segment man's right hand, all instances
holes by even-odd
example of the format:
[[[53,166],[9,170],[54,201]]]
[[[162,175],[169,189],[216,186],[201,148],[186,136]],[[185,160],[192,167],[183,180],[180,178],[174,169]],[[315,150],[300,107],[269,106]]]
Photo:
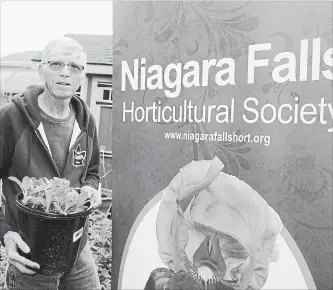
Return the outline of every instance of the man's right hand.
[[[36,263],[31,261],[22,256],[18,254],[18,248],[19,248],[25,253],[29,253],[30,249],[28,245],[23,241],[21,237],[17,232],[9,231],[4,235],[4,243],[9,261],[12,265],[16,267],[21,273],[28,274],[32,275],[36,273],[28,268],[27,267],[38,269],[41,267]]]

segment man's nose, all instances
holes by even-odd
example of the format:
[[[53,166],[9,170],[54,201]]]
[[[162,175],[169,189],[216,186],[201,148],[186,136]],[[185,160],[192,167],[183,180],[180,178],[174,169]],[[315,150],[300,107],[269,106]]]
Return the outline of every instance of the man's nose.
[[[60,72],[60,75],[63,76],[69,77],[71,75],[69,69],[67,65],[64,65],[64,66]]]

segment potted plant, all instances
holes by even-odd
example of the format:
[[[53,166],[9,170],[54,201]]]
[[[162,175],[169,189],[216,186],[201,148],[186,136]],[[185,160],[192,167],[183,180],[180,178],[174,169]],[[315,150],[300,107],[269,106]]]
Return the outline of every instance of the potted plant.
[[[43,178],[37,179],[33,177],[30,178],[26,176],[21,181],[14,177],[9,177],[9,179],[17,183],[22,192],[16,196],[16,204],[18,209],[19,225],[19,233],[23,239],[29,246],[31,251],[28,255],[20,252],[20,254],[40,264],[40,272],[46,274],[62,273],[71,269],[74,265],[77,259],[80,242],[84,229],[88,215],[91,213],[92,205],[88,195],[80,192],[80,188],[72,188],[68,180],[55,177],[52,179]]]

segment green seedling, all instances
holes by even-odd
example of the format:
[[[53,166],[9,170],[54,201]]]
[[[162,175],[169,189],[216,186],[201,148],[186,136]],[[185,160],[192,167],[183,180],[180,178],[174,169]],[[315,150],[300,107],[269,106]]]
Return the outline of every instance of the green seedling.
[[[33,177],[29,177],[25,176],[22,180],[22,182],[15,177],[9,177],[9,179],[17,184],[21,189],[23,196],[20,202],[24,205],[37,210],[48,213],[55,213],[61,215],[66,215],[73,214],[84,211],[87,209],[86,203],[90,197],[88,193],[84,192],[80,194],[80,188],[76,188],[70,187],[70,183],[68,180],[55,177],[52,180],[44,177],[37,179]]]

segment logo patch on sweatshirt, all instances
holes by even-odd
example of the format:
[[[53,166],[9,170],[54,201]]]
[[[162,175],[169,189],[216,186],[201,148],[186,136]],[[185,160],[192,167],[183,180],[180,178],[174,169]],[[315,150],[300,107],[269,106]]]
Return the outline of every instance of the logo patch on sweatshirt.
[[[73,151],[73,160],[72,162],[73,166],[78,167],[85,166],[84,161],[86,157],[86,151],[81,151],[81,148],[79,144],[78,144],[77,148]]]

